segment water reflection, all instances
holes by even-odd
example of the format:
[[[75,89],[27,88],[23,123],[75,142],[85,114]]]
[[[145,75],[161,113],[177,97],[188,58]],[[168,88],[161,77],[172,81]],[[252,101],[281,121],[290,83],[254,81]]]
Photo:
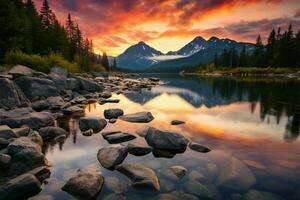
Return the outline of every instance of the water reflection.
[[[97,199],[102,199],[108,196],[113,199],[120,196],[129,199],[139,199],[143,198],[156,199],[160,198],[161,193],[167,193],[183,196],[186,192],[197,196],[197,189],[188,188],[191,184],[198,180],[213,192],[213,199],[229,199],[233,196],[244,196],[247,191],[232,192],[219,187],[216,182],[218,175],[231,159],[237,159],[247,165],[256,178],[256,182],[252,189],[270,192],[292,199],[297,199],[297,192],[300,188],[300,161],[299,157],[300,149],[299,143],[300,117],[300,82],[293,80],[242,80],[218,78],[201,78],[193,76],[183,77],[172,75],[163,75],[162,78],[167,84],[139,93],[116,94],[111,98],[120,100],[119,104],[91,104],[86,107],[86,116],[92,116],[103,117],[103,111],[108,108],[120,108],[124,110],[125,114],[140,111],[151,111],[155,118],[149,125],[162,129],[172,130],[180,133],[192,140],[208,146],[213,150],[206,154],[199,154],[188,149],[183,153],[179,153],[155,151],[151,154],[139,157],[128,155],[124,163],[142,163],[154,170],[158,176],[162,188],[160,193],[143,193],[135,191],[130,185],[128,179],[117,172],[103,169],[97,160],[96,155],[100,147],[108,144],[99,133],[89,137],[84,137],[78,127],[78,122],[76,118],[63,118],[57,122],[59,126],[69,130],[69,135],[65,142],[46,144],[44,148],[47,157],[53,164],[51,178],[48,185],[45,185],[42,194],[51,194],[57,199],[73,199],[70,195],[60,190],[61,185],[77,170],[88,165],[94,165],[100,168],[106,180],[103,190]],[[144,125],[118,121],[114,124],[108,124],[104,131],[112,131],[121,130],[133,134]],[[169,180],[165,170],[171,165],[182,165],[188,169],[187,176],[178,181]],[[185,124],[178,126],[171,126],[170,122],[175,119],[184,120]],[[133,142],[140,143],[146,143],[143,138],[137,137]]]

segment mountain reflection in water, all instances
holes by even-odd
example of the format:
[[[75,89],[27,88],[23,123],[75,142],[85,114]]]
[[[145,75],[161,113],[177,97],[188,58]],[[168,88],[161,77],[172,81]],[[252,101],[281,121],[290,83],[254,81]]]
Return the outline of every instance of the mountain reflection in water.
[[[142,163],[155,170],[163,188],[161,193],[170,193],[176,191],[185,191],[184,186],[189,183],[189,175],[174,185],[174,183],[165,184],[166,179],[160,170],[173,165],[181,165],[187,168],[189,172],[200,171],[204,168],[214,164],[220,171],[232,157],[237,158],[246,164],[256,177],[256,183],[251,189],[269,192],[280,195],[288,199],[296,199],[300,193],[300,144],[299,138],[300,130],[300,81],[294,80],[270,79],[253,79],[213,78],[190,76],[182,77],[178,75],[159,75],[166,84],[138,93],[114,94],[112,99],[120,99],[120,103],[100,105],[96,103],[88,105],[86,109],[86,116],[92,116],[103,117],[104,110],[108,108],[122,108],[126,114],[142,111],[150,111],[156,119],[148,124],[157,128],[175,131],[184,135],[191,140],[209,147],[213,150],[206,154],[199,154],[188,149],[182,154],[173,155],[170,159],[155,154],[139,157],[128,155],[124,163]],[[77,119],[64,118],[57,121],[59,126],[69,130],[70,134],[68,139],[64,142],[48,144],[44,147],[47,157],[53,164],[51,178],[48,185],[43,189],[42,194],[51,194],[57,199],[71,199],[70,195],[60,190],[60,186],[79,169],[91,164],[100,167],[106,181],[98,200],[113,194],[116,188],[112,190],[112,183],[108,183],[111,177],[116,177],[119,181],[118,189],[123,196],[139,199],[149,195],[149,193],[140,193],[131,188],[128,179],[116,171],[110,171],[101,167],[96,157],[97,152],[101,146],[107,146],[108,144],[99,133],[89,137],[83,137],[78,127]],[[144,125],[117,120],[116,124],[109,124],[103,131],[120,130],[133,134]],[[217,199],[231,199],[231,193],[216,186],[213,178],[206,184],[219,194]],[[186,121],[184,125],[174,126],[169,124],[174,119]],[[134,142],[145,143],[143,138],[138,137]],[[156,199],[158,194],[154,193],[148,198]],[[173,189],[166,190],[164,185],[168,185]],[[248,191],[244,191],[237,194],[244,195]]]

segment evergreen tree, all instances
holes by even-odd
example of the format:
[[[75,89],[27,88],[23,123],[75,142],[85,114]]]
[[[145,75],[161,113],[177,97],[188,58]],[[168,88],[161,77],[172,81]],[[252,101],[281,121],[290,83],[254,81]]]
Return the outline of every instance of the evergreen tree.
[[[43,3],[40,13],[41,23],[43,28],[45,29],[49,29],[55,24],[56,20],[55,14],[54,14],[50,8],[48,1],[49,0],[44,0]]]
[[[265,61],[267,65],[268,66],[269,66],[273,67],[275,63],[275,53],[276,37],[276,33],[274,29],[270,32],[270,34],[268,38],[268,42],[266,46],[266,61]]]
[[[104,67],[108,72],[109,70],[109,63],[108,58],[106,52],[104,52],[102,58],[101,62]]]

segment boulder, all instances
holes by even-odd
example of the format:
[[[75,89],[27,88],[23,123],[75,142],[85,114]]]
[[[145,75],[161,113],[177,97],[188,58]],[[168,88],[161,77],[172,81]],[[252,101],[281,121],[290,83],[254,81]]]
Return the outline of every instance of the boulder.
[[[186,122],[178,120],[173,120],[172,122],[171,120],[171,125],[177,125],[184,124]]]
[[[76,106],[71,106],[63,109],[62,111],[64,115],[71,115],[81,117],[79,116],[84,116],[85,112],[84,109],[75,105]]]
[[[0,200],[14,200],[25,199],[29,197],[33,196],[37,194],[41,191],[41,185],[40,183],[34,175],[30,174],[23,174],[11,180],[2,186],[0,188]]]
[[[181,166],[171,166],[170,169],[177,177],[181,179],[181,178],[185,176],[187,172],[187,169]]]
[[[60,76],[55,74],[51,74],[47,77],[52,81],[53,81],[58,90],[62,91],[66,89],[67,89],[66,82],[66,78]]]
[[[181,152],[185,151],[188,143],[188,141],[185,137],[178,133],[172,132],[164,131],[154,128],[150,127],[152,128],[149,128],[145,137],[146,140],[149,145],[156,149],[173,151],[180,152]]]
[[[131,185],[136,188],[138,189],[154,191],[159,191],[160,189],[160,185],[157,177],[154,171],[151,169],[141,164],[124,164],[122,165],[117,167],[117,170],[128,177],[131,181]]]
[[[22,151],[22,150],[26,150],[38,152],[41,152],[41,148],[40,144],[37,143],[32,140],[32,138],[28,137],[22,137],[18,138],[13,141],[8,145],[7,149],[10,155],[14,155]]]
[[[101,148],[98,152],[97,157],[102,166],[108,169],[115,169],[116,166],[122,163],[125,158],[127,157],[128,151],[127,147],[123,145],[117,144],[113,144],[115,145],[110,145],[106,147]]]
[[[124,115],[124,113],[122,109],[107,109],[105,110],[104,111],[104,115],[106,119],[116,119],[120,116]]]
[[[64,89],[70,90],[74,90],[76,91],[80,90],[79,87],[79,81],[78,83],[77,79],[73,78],[67,78],[66,81],[66,88]]]
[[[35,77],[22,76],[22,77],[17,78],[15,81],[17,85],[18,85],[29,100],[33,100],[35,98],[40,97],[44,97],[59,96],[59,91],[56,86],[54,82],[48,79]]]
[[[20,137],[24,136],[28,136],[29,134],[33,132],[33,130],[29,127],[23,126],[25,127],[18,128],[14,128],[13,130],[16,135]]]
[[[246,191],[257,182],[255,177],[251,171],[243,162],[238,159],[234,157],[233,157],[225,164],[226,165],[221,167],[219,175],[216,181],[216,184],[221,187],[222,187],[239,191]]]
[[[189,144],[189,148],[195,151],[203,153],[207,153],[211,151],[208,147],[206,147],[194,142],[190,142]]]
[[[103,91],[100,95],[102,98],[107,99],[111,97],[112,95],[113,94],[109,91]]]
[[[90,92],[102,92],[104,89],[104,87],[100,84],[90,80],[86,79],[82,77],[76,76],[78,77],[75,77],[77,80],[79,84],[79,87],[82,91],[83,90]]]
[[[132,140],[136,138],[135,136],[128,133],[126,133],[119,131],[113,131],[111,132],[103,132],[102,134],[103,138],[109,142],[111,144],[120,143]]]
[[[40,111],[48,109],[50,106],[49,102],[46,100],[39,100],[32,102],[32,107],[34,110],[39,112]]]
[[[131,114],[121,116],[120,118],[119,116],[120,119],[128,122],[141,123],[147,123],[153,120],[154,118],[150,112],[139,112]]]
[[[63,190],[76,197],[78,197],[84,199],[94,199],[101,190],[104,182],[104,178],[99,170],[87,171],[89,170],[85,171],[81,171],[73,177],[69,179],[62,189]]]
[[[67,78],[68,74],[69,74],[67,70],[63,68],[59,67],[52,67],[50,71],[51,76],[52,75],[56,75],[63,78]]]
[[[144,145],[132,143],[130,143],[126,146],[128,147],[128,152],[133,155],[138,156],[143,156],[149,154],[151,151],[152,153],[152,147],[148,146],[149,145]]]
[[[32,70],[32,69],[22,65],[17,65],[15,66],[8,71],[8,74],[12,75],[15,78],[22,76],[32,76],[34,72],[34,70]]]
[[[215,196],[213,192],[206,186],[198,182],[194,181],[189,181],[185,183],[183,187],[184,187],[184,190],[188,193],[196,196],[201,199],[211,199],[213,200]]]
[[[81,131],[88,131],[86,130],[92,129],[94,131],[100,131],[105,128],[106,124],[107,126],[107,121],[104,119],[92,117],[81,117],[79,120],[79,127]]]
[[[53,97],[49,97],[48,96],[47,101],[49,105],[49,109],[52,110],[56,110],[61,109],[64,105],[65,103],[61,96],[51,96]]]
[[[3,113],[3,118],[0,118],[0,125],[7,125],[12,128],[19,128],[25,125],[31,128],[35,129],[47,126],[54,124],[54,119],[51,113],[47,112],[35,112],[30,108],[20,108],[12,110],[11,110],[7,112]]]
[[[39,166],[41,167],[37,167],[27,172],[28,173],[34,175],[41,183],[46,179],[50,177],[51,171],[50,173],[50,168],[47,166]]]
[[[255,190],[250,190],[245,194],[244,199],[245,200],[283,200],[285,199],[280,196],[272,193],[266,192]]]
[[[49,127],[46,127],[39,129],[39,133],[41,137],[42,137],[44,141],[47,141],[52,140],[57,137],[60,136],[64,135],[65,136],[69,133],[63,129],[59,127],[51,126],[47,126]]]
[[[31,104],[30,103],[26,97],[17,85],[12,81],[6,78],[0,78],[0,108],[9,109],[16,108],[14,107],[28,106]]]
[[[13,138],[17,138],[18,136],[11,128],[6,125],[0,125],[0,138],[7,139],[7,140]]]

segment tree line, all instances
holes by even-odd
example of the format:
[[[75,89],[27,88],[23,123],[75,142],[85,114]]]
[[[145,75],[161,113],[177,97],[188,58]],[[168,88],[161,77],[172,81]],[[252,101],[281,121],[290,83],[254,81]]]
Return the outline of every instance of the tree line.
[[[33,1],[31,0],[6,0],[4,1],[0,1],[0,37],[0,62],[4,62],[5,55],[12,50],[19,50],[27,54],[35,54],[45,56],[55,53],[61,55],[62,57],[70,62],[75,63],[80,67],[80,71],[86,71],[93,70],[99,66],[103,66],[107,71],[109,68],[109,63],[107,54],[104,51],[103,56],[97,55],[93,52],[93,45],[92,41],[84,37],[77,23],[69,13],[64,26],[58,21],[47,0],[43,0],[43,3],[40,12],[38,12]]]
[[[251,50],[244,48],[240,51],[234,48],[228,49],[224,49],[222,53],[219,55],[216,54],[214,60],[214,65],[220,67],[232,67],[230,68],[239,67],[270,67],[295,68],[300,67],[300,29],[295,35],[291,24],[288,29],[282,33],[281,28],[278,28],[276,32],[274,28],[271,32],[268,37],[267,43],[265,46],[262,42],[261,36],[259,34],[256,40],[255,48]]]

